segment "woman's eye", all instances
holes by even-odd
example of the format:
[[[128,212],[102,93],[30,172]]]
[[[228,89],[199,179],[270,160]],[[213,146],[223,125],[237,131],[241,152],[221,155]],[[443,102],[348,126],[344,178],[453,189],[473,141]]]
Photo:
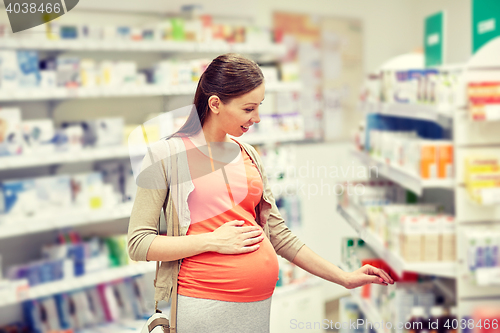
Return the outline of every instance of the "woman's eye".
[[[248,112],[251,112],[255,109],[244,109]]]

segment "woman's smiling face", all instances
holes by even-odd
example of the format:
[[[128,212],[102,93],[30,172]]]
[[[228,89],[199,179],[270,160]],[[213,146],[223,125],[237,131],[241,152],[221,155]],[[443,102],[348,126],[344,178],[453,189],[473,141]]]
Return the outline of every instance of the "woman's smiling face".
[[[253,90],[239,97],[232,99],[228,104],[220,103],[218,108],[219,114],[213,115],[216,120],[217,128],[232,136],[237,137],[248,131],[248,128],[254,124],[260,122],[259,113],[259,107],[264,99],[265,93],[265,86],[263,82],[262,84]]]

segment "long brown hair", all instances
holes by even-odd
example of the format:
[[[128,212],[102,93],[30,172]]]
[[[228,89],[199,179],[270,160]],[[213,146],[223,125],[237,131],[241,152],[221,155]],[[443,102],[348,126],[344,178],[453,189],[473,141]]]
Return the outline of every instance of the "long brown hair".
[[[212,61],[201,76],[199,80],[194,98],[194,104],[196,108],[192,110],[184,125],[175,133],[171,136],[189,136],[197,134],[203,126],[208,116],[209,112],[208,100],[213,95],[218,96],[223,103],[227,104],[233,99],[243,95],[255,89],[263,83],[264,77],[260,68],[255,62],[238,54],[228,53],[219,56]]]

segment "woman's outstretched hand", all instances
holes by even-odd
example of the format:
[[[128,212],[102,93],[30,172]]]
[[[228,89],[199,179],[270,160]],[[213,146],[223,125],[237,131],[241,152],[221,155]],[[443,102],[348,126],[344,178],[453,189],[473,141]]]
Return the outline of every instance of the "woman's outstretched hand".
[[[264,239],[263,230],[256,226],[242,226],[245,222],[237,219],[224,224],[211,233],[207,234],[210,237],[209,242],[213,251],[223,254],[237,254],[253,252],[259,248],[259,243]]]
[[[370,265],[365,265],[355,271],[348,273],[347,272],[347,276],[345,286],[347,289],[351,289],[359,287],[364,285],[373,283],[383,285],[393,284],[394,280],[384,271],[381,269],[376,268]]]

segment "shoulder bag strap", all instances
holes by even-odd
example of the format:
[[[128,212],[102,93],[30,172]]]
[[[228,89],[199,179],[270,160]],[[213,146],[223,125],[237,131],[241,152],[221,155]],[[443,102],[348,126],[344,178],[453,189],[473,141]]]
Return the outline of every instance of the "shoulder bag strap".
[[[173,275],[171,300],[170,323],[170,333],[176,333],[177,311],[177,304],[178,296],[177,291],[178,283],[178,279],[180,260],[177,260],[174,266]],[[171,169],[168,171],[171,172],[171,178],[176,179],[177,161],[177,154],[173,154],[172,152],[176,152],[176,150],[172,148],[173,144],[171,140],[167,140],[170,148],[170,156],[175,158],[171,158]],[[177,213],[174,208],[172,228],[170,235],[179,236],[179,217]],[[174,186],[178,186],[178,181],[174,181]],[[164,208],[165,210],[166,206],[165,204]]]
[[[177,284],[179,269],[179,260],[177,260],[173,271],[173,289],[171,295],[171,317],[170,322],[163,326],[169,329],[171,333],[176,333],[177,307]],[[179,221],[178,216],[174,210],[172,225],[171,223],[171,230],[167,230],[167,235],[174,236],[179,236]],[[177,162],[175,158],[171,158],[170,162],[172,166],[170,170],[164,166],[167,173],[171,176],[172,170],[177,170]],[[163,206],[163,210],[166,214],[166,208],[167,204],[170,194],[170,184],[167,184],[167,194]],[[157,260],[156,269],[154,282],[155,288],[158,275],[160,264]],[[176,156],[171,152],[174,151],[172,142],[169,140],[167,140],[170,150],[170,156]],[[155,312],[160,313],[162,312],[157,307],[158,301],[155,301]],[[158,228],[158,236],[160,233],[160,225],[161,217],[159,217]]]

